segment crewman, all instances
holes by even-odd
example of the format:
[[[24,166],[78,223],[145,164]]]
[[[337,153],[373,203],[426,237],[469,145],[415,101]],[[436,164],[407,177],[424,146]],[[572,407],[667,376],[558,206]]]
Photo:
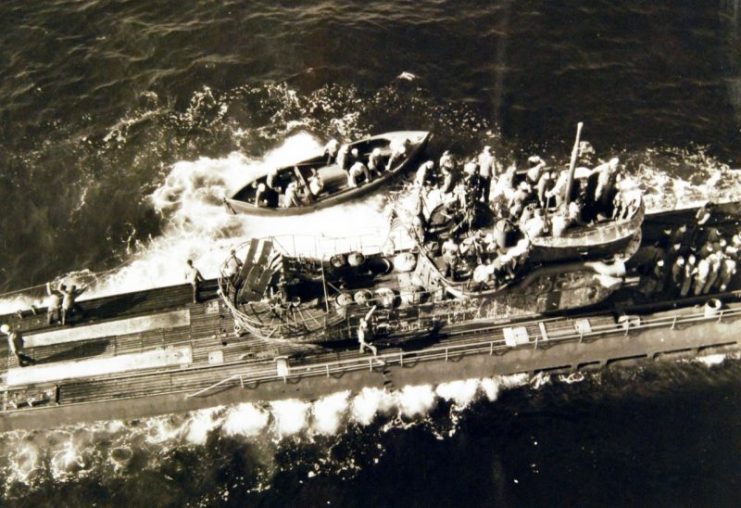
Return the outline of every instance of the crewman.
[[[730,257],[724,257],[722,261],[719,282],[719,289],[721,292],[725,292],[736,274],[737,270],[737,261]]]
[[[494,172],[495,160],[491,152],[491,147],[487,144],[478,157],[478,170],[480,190],[480,194],[479,199],[484,203],[488,203],[492,181],[492,177]]]
[[[348,171],[351,165],[351,157],[348,145],[341,145],[339,149],[336,157],[337,165],[344,171]]]
[[[376,308],[375,304],[364,317],[360,318],[357,330],[357,337],[359,345],[359,352],[363,353],[365,349],[370,350],[373,356],[377,356],[377,347],[369,342],[373,340],[373,336],[371,324],[371,318]]]
[[[298,184],[296,181],[291,181],[286,187],[283,202],[283,207],[286,208],[301,206],[301,200],[300,200]]]
[[[543,217],[543,209],[535,209],[532,217],[524,224],[522,229],[529,239],[533,239],[542,236],[545,230],[545,221]]]
[[[368,163],[368,168],[370,172],[374,175],[381,176],[385,169],[383,161],[382,153],[379,147],[374,148],[369,156]]]
[[[537,191],[538,201],[541,208],[545,209],[548,207],[550,199],[547,198],[547,193],[552,190],[555,184],[555,172],[546,170],[541,175],[537,185]]]
[[[231,249],[229,256],[226,261],[226,275],[231,279],[233,284],[235,278],[237,277],[244,263],[237,257],[235,249]]]
[[[692,285],[694,273],[696,262],[696,258],[694,254],[690,254],[687,258],[684,267],[684,273],[682,279],[682,285],[680,289],[680,296],[684,297],[688,296]]]
[[[442,257],[444,264],[444,276],[446,277],[455,278],[455,271],[460,255],[460,248],[453,238],[450,238],[442,244]]]
[[[8,324],[2,324],[0,327],[0,331],[7,336],[8,346],[10,352],[16,356],[19,366],[22,367],[35,363],[35,360],[34,360],[23,352],[24,342],[21,332],[18,330],[12,331]]]
[[[324,183],[316,168],[312,168],[311,173],[308,179],[308,185],[309,191],[314,198],[315,198],[323,191],[324,187]]]
[[[561,171],[556,179],[554,184],[550,191],[547,191],[545,195],[547,199],[555,198],[555,203],[558,208],[564,201],[565,193],[568,182],[569,176],[569,170],[567,169],[562,171]]]
[[[702,294],[708,294],[712,288],[716,285],[716,283],[720,277],[722,262],[721,253],[715,252],[707,257],[709,264],[709,271],[706,283],[702,289]]]
[[[671,273],[671,279],[673,283],[673,293],[678,294],[682,288],[685,270],[685,259],[680,254],[676,259],[672,266]]]
[[[452,173],[455,169],[455,160],[453,156],[449,150],[445,150],[441,156],[439,162],[439,167],[441,171],[446,170]]]
[[[66,325],[69,320],[70,315],[74,312],[78,310],[76,303],[76,298],[80,295],[87,289],[86,286],[78,289],[74,284],[64,288],[62,295],[62,325]]]
[[[616,182],[619,158],[612,158],[607,162],[596,167],[592,172],[597,173],[597,183],[594,192],[594,201],[598,206],[601,212],[605,215],[611,206]]]
[[[205,280],[201,273],[194,265],[192,260],[188,258],[187,262],[187,266],[185,276],[186,280],[191,283],[192,289],[192,299],[193,303],[198,303],[198,294],[199,284]]]
[[[432,175],[434,168],[434,163],[431,159],[419,166],[415,176],[414,185],[418,188],[422,188],[427,182]]]
[[[541,177],[544,172],[546,164],[539,156],[533,155],[528,158],[528,163],[529,167],[526,173],[526,178],[531,187],[536,187]]]
[[[66,288],[63,284],[58,288],[52,288],[50,283],[46,282],[46,292],[49,297],[49,301],[47,309],[47,325],[50,325],[54,322],[61,322],[62,304],[62,300]]]
[[[368,167],[360,161],[358,161],[353,164],[348,173],[348,185],[351,189],[359,186],[358,182],[362,177],[362,182],[366,183],[370,182],[370,173]]]
[[[454,165],[447,164],[440,166],[440,170],[443,178],[440,188],[441,193],[446,194],[452,192],[455,187],[456,179],[455,170]]]
[[[696,297],[702,294],[705,284],[708,279],[710,271],[710,261],[706,258],[701,258],[697,263],[697,265],[693,272],[693,276],[694,278],[692,287],[693,293]]]
[[[268,174],[266,178],[266,182],[267,188],[272,190],[276,192],[276,193],[280,193],[282,189],[281,190],[280,183],[278,177],[278,170],[274,167]]]
[[[405,139],[402,141],[395,140],[390,143],[391,154],[389,158],[387,169],[388,171],[392,171],[394,169],[395,165],[402,161],[409,153],[411,147],[411,143],[409,139]]]
[[[336,161],[340,146],[339,142],[333,138],[326,144],[324,149],[324,153],[327,158],[326,160],[326,164],[329,165]]]

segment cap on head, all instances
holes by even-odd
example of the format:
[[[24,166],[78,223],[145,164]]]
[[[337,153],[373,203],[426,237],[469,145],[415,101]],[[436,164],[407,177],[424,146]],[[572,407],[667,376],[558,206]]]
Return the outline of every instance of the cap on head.
[[[541,162],[541,158],[539,156],[535,155],[528,157],[528,163],[533,166],[538,164]]]
[[[188,265],[192,265],[193,264],[193,260],[192,259],[188,259],[187,262]]]

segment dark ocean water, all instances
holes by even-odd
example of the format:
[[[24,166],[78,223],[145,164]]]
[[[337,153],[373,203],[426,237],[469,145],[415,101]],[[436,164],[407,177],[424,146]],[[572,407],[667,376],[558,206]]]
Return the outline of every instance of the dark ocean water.
[[[576,121],[586,121],[585,134],[600,155],[620,154],[628,170],[657,183],[658,195],[689,196],[720,168],[741,166],[741,9],[738,0],[645,2],[641,1],[406,1],[402,2],[320,1],[4,1],[0,3],[0,185],[0,291],[37,285],[69,271],[100,274],[107,291],[179,282],[182,260],[193,255],[206,272],[214,269],[224,247],[244,236],[280,228],[225,216],[217,204],[224,191],[257,166],[303,152],[331,136],[346,138],[392,129],[430,129],[437,135],[433,150],[445,145],[465,154],[491,142],[503,158],[515,161],[534,151],[561,158],[569,149]],[[739,372],[736,360],[717,366],[687,364],[595,377],[574,385],[556,382],[537,390],[527,386],[503,392],[494,403],[481,396],[457,412],[444,401],[426,405],[421,416],[398,418],[384,414],[366,426],[344,419],[340,429],[325,436],[303,430],[284,438],[232,435],[210,420],[207,434],[196,439],[188,433],[202,426],[189,417],[0,437],[3,447],[4,503],[24,505],[326,505],[496,506],[597,505],[732,506],[739,488]],[[281,230],[321,229],[333,215],[323,215],[309,223],[284,223]],[[366,206],[341,211],[372,223],[378,204],[371,199]]]

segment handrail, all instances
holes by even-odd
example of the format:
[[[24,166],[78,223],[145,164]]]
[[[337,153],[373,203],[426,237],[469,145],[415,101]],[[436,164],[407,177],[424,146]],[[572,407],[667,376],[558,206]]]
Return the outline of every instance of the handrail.
[[[194,393],[185,395],[185,398],[191,398],[196,397],[200,395],[230,381],[239,378],[241,383],[244,387],[244,382],[241,374],[235,374],[231,376],[226,378],[225,378]]]
[[[485,352],[492,355],[494,350],[523,348],[545,343],[553,344],[599,337],[610,334],[638,331],[705,321],[718,321],[728,317],[741,316],[741,308],[729,310],[725,309],[714,316],[707,316],[703,313],[695,313],[683,316],[664,316],[651,320],[642,320],[640,324],[627,326],[617,322],[605,325],[595,325],[590,332],[580,332],[573,331],[564,334],[551,331],[548,337],[538,337],[538,341],[528,340],[527,344],[507,346],[504,337],[500,338],[430,347],[419,351],[381,353],[376,356],[365,356],[327,362],[291,365],[288,377],[297,376],[328,376],[334,373],[365,369],[380,361],[385,365],[401,364],[405,361],[427,361],[444,358],[447,360],[450,354],[463,353],[473,354]],[[263,371],[253,377],[243,374],[233,375],[188,396],[186,398],[197,396],[237,377],[244,383],[271,381],[282,379],[278,374],[267,374]],[[485,331],[503,330],[508,325],[496,325],[498,326],[475,330],[475,333],[485,333]],[[540,320],[513,324],[517,326],[535,326]],[[472,332],[468,330],[454,333],[461,334]]]
[[[300,376],[329,376],[336,373],[370,369],[379,364],[405,366],[405,362],[443,360],[447,361],[451,355],[492,354],[496,351],[514,350],[538,347],[545,344],[557,344],[595,338],[611,338],[603,336],[624,336],[631,332],[662,328],[674,328],[679,325],[701,322],[722,321],[723,319],[741,316],[741,308],[721,310],[716,316],[706,316],[703,311],[682,316],[663,316],[626,327],[623,323],[611,323],[604,325],[593,325],[592,331],[579,333],[575,330],[563,333],[567,329],[549,332],[547,339],[539,333],[530,337],[527,343],[514,346],[507,345],[503,336],[482,340],[457,342],[432,347],[417,351],[395,351],[372,356],[367,355],[328,362],[324,361],[313,363],[291,365],[287,377]],[[195,392],[185,395],[186,399],[196,397],[239,378],[241,385],[286,380],[273,368],[261,368],[257,365],[241,365],[232,364],[232,368],[250,369],[246,372],[234,373]],[[570,318],[562,321],[558,319],[546,320],[537,320],[493,326],[471,331],[454,332],[450,335],[459,335],[469,333],[483,334],[513,326],[533,327],[544,321],[548,323],[573,323],[574,319]],[[184,370],[191,371],[208,369],[210,367],[198,366]],[[0,392],[10,392],[20,389],[4,387]],[[70,403],[75,405],[92,403],[100,400]],[[162,391],[162,393],[181,393],[186,390]],[[27,411],[40,408],[24,408],[19,410]],[[183,372],[183,368],[168,374]],[[118,379],[113,377],[107,381]]]

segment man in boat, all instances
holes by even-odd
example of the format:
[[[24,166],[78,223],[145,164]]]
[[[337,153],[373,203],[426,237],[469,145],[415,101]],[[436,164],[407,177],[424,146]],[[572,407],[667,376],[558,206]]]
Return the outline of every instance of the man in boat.
[[[552,190],[555,184],[557,174],[553,171],[545,170],[541,175],[536,186],[538,201],[541,208],[545,209],[548,207],[550,200],[547,196],[548,192]]]
[[[701,258],[697,263],[697,265],[693,272],[694,280],[693,279],[692,290],[694,295],[697,296],[701,295],[709,277],[711,267],[710,262],[707,258]]]
[[[283,202],[283,207],[288,208],[301,206],[303,204],[301,200],[299,185],[296,180],[292,180],[286,187]]]
[[[311,173],[308,179],[308,188],[311,195],[315,198],[323,191],[324,187],[324,183],[316,168],[312,168]]]
[[[375,356],[377,356],[377,348],[369,342],[373,340],[373,336],[371,324],[371,318],[376,308],[375,304],[365,316],[360,318],[357,330],[357,337],[359,345],[359,352],[363,353],[366,348]]]
[[[728,286],[731,282],[735,276],[737,271],[737,261],[729,256],[724,256],[722,261],[719,280],[719,290],[724,293],[728,288]]]
[[[255,193],[255,206],[259,207],[276,208],[278,205],[278,192],[267,186],[266,183],[260,182],[257,186]]]
[[[715,251],[707,257],[709,264],[709,272],[707,280],[702,290],[702,294],[708,294],[716,284],[720,276],[722,264],[722,253]]]
[[[185,276],[186,280],[191,284],[192,288],[192,299],[193,303],[198,303],[198,294],[199,284],[205,280],[201,273],[194,265],[193,261],[189,258],[187,261],[187,266]]]
[[[359,181],[362,180],[362,183],[369,183],[371,178],[370,173],[368,168],[362,161],[358,160],[353,164],[348,173],[348,187],[355,188],[359,186]]]
[[[337,156],[339,151],[340,145],[336,139],[332,138],[325,146],[324,151],[326,158],[326,165],[330,165],[337,160]]]
[[[86,287],[78,288],[74,284],[67,287],[63,290],[62,301],[62,325],[66,325],[68,323],[70,315],[75,311],[79,310],[76,304],[76,298],[88,289]]]
[[[671,279],[673,284],[672,293],[673,295],[679,294],[683,283],[685,271],[685,261],[684,257],[679,255],[672,266],[671,273]]]
[[[597,208],[598,213],[606,217],[611,216],[610,209],[612,205],[614,196],[618,170],[619,158],[611,158],[608,162],[601,164],[595,168],[592,173],[597,175],[597,179],[596,186],[594,190],[594,202]]]
[[[525,222],[521,228],[528,238],[533,239],[543,235],[546,227],[545,221],[543,217],[543,209],[535,209],[531,218]]]
[[[24,342],[21,332],[18,330],[13,331],[8,324],[3,324],[0,327],[0,331],[7,336],[8,346],[10,352],[16,356],[19,366],[22,367],[35,363],[35,360],[27,355],[23,352]]]
[[[390,171],[394,170],[395,165],[408,156],[411,147],[411,143],[409,139],[405,139],[402,141],[395,140],[390,143],[390,147],[391,153],[388,163],[387,170]]]
[[[337,164],[343,171],[348,171],[351,165],[350,152],[350,148],[346,145],[341,145],[338,150],[336,158]]]
[[[538,185],[541,177],[545,171],[546,163],[537,155],[533,155],[528,158],[528,169],[526,173],[526,179],[529,185],[534,188]]]
[[[696,258],[694,254],[690,254],[687,258],[684,267],[684,272],[682,278],[682,284],[680,290],[680,296],[684,297],[688,296],[692,285],[695,269],[696,262]]]
[[[369,156],[368,163],[368,168],[372,175],[380,177],[383,173],[386,168],[384,166],[382,153],[379,147],[374,148]]]
[[[455,279],[455,271],[460,255],[460,248],[453,238],[451,237],[443,243],[441,247],[443,264],[444,266],[443,275],[452,279]]]
[[[479,195],[480,201],[488,204],[495,164],[495,159],[491,152],[491,147],[487,144],[478,156]]]
[[[432,160],[428,160],[419,167],[415,176],[414,186],[421,189],[428,181],[433,175],[434,169],[434,163]]]
[[[46,291],[49,298],[49,302],[47,308],[47,325],[50,325],[54,322],[60,322],[61,320],[62,305],[63,293],[67,288],[63,285],[57,288],[52,288],[50,283],[46,282]]]

